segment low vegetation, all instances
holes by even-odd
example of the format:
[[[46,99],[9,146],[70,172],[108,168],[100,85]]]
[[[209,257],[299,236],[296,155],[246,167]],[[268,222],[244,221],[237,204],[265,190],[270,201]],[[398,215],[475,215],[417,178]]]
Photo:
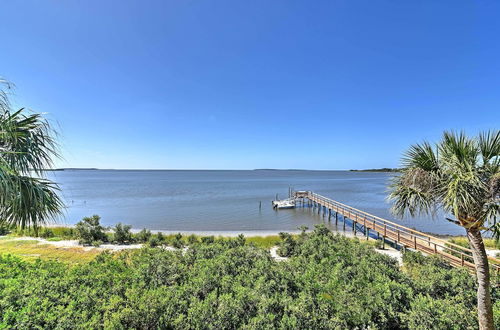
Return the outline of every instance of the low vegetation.
[[[500,241],[493,238],[484,238],[484,244],[485,248],[490,249],[500,249]],[[470,248],[470,245],[467,238],[465,237],[454,237],[449,239],[449,242],[459,245],[466,248]]]
[[[80,247],[61,247],[49,244],[44,244],[32,239],[21,239],[4,238],[0,240],[0,253],[12,255],[26,261],[34,261],[38,259],[47,261],[50,260],[58,261],[71,264],[76,263],[85,263],[94,259],[101,251],[94,249],[83,249]]]
[[[84,218],[73,227],[48,227],[40,229],[36,231],[32,228],[8,227],[0,226],[0,235],[5,235],[27,237],[37,237],[46,239],[50,241],[69,240],[79,240],[79,243],[85,246],[92,246],[97,247],[104,243],[125,245],[130,244],[146,244],[152,247],[167,245],[177,248],[181,248],[194,243],[203,241],[206,242],[231,240],[227,237],[220,237],[193,235],[170,234],[166,235],[161,232],[153,233],[150,230],[144,229],[136,233],[131,232],[131,226],[119,223],[110,228],[102,226],[100,223],[101,218],[97,215]],[[267,236],[255,236],[246,238],[247,242],[259,247],[268,249],[273,246],[276,246],[281,240],[280,235],[271,235]],[[293,237],[294,235],[286,234]]]
[[[405,252],[403,269],[391,258],[374,252],[372,247],[357,240],[334,235],[322,225],[311,232],[291,237],[287,236],[279,242],[280,249],[286,250],[289,257],[288,262],[275,262],[267,250],[256,246],[244,237],[217,239],[213,237],[175,236],[151,235],[157,239],[172,239],[190,247],[185,250],[170,251],[160,248],[146,248],[113,254],[104,252],[89,262],[77,264],[38,260],[31,262],[7,255],[0,256],[0,328],[33,328],[86,329],[123,328],[140,329],[163,328],[242,328],[246,329],[299,328],[338,329],[346,328],[415,329],[474,329],[478,327],[475,305],[475,282],[473,277],[463,269],[453,269],[436,258],[424,257],[417,253]],[[493,289],[496,321],[500,319],[500,304],[497,289]]]

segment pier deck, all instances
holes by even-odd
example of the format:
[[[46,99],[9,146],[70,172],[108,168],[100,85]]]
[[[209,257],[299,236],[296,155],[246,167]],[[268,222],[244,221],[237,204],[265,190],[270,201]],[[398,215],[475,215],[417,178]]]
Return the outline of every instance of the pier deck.
[[[328,220],[331,222],[333,217],[337,225],[340,218],[343,223],[343,228],[346,228],[346,220],[350,223],[354,232],[360,231],[359,226],[366,237],[381,238],[385,244],[387,240],[392,242],[395,246],[412,249],[431,255],[438,255],[454,267],[463,267],[475,272],[475,267],[472,255],[472,250],[452,243],[447,241],[398,224],[357,209],[320,195],[310,191],[306,192],[301,191],[299,194],[294,194],[294,197],[309,200],[313,207],[318,207],[318,214],[322,210],[324,216],[328,215]],[[488,257],[490,266],[496,276],[500,275],[500,260],[490,256]]]

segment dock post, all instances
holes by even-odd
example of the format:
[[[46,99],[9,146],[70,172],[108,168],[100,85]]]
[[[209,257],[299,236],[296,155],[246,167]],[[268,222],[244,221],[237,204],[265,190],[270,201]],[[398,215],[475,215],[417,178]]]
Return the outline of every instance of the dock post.
[[[337,227],[338,223],[338,214],[339,213],[335,212],[335,224]]]
[[[345,233],[346,227],[346,221],[345,216],[342,216],[343,222],[343,230]]]
[[[365,227],[366,240],[370,239],[369,238],[369,228],[367,227]]]
[[[357,220],[356,222],[357,218],[357,216],[355,213],[355,220],[353,220],[353,226],[354,236],[356,236],[357,232],[357,226],[356,228]]]
[[[331,209],[328,209],[328,220],[330,223],[331,219]]]
[[[385,250],[385,246],[386,240],[384,235],[382,239],[383,244],[382,245],[382,249]]]

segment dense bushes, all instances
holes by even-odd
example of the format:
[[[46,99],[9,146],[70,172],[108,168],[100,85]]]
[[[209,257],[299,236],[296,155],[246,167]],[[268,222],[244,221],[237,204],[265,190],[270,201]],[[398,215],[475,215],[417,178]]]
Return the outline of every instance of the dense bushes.
[[[131,230],[131,226],[129,225],[124,225],[121,223],[117,223],[113,229],[114,231],[113,240],[115,243],[122,244],[128,244],[132,242],[133,240],[132,234],[130,230]]]
[[[160,232],[156,234],[152,234],[150,230],[144,229],[134,234],[131,230],[131,226],[118,223],[112,228],[105,227],[100,224],[100,216],[94,215],[90,217],[86,217],[76,224],[74,228],[68,227],[48,227],[42,228],[36,231],[33,228],[19,229],[12,230],[16,235],[30,236],[51,239],[78,239],[80,244],[98,246],[103,243],[125,244],[140,243],[147,243],[149,246],[154,247],[166,244],[170,244],[176,247],[183,247],[183,238],[181,234],[177,234],[166,237]],[[0,235],[9,233],[11,230],[5,227],[0,227]]]
[[[413,253],[406,253],[404,271],[400,271],[395,260],[375,252],[371,247],[358,241],[334,235],[323,227],[319,227],[312,233],[286,239],[295,243],[288,262],[274,262],[268,251],[249,244],[244,237],[221,240],[210,238],[199,241],[193,237],[188,250],[169,251],[159,248],[147,248],[115,254],[103,253],[90,263],[72,266],[60,263],[38,261],[30,264],[14,257],[4,256],[0,258],[0,327],[80,329],[97,328],[130,328],[141,329],[164,328],[239,328],[254,329],[289,328],[330,329],[334,328],[431,329],[461,329],[476,328],[474,279],[463,270],[451,269],[436,259],[423,257]],[[499,302],[496,302],[496,318],[500,315]]]
[[[108,240],[107,236],[105,232],[106,228],[100,225],[100,217],[97,215],[90,217],[86,217],[76,224],[75,229],[76,236],[79,240],[80,244],[87,245],[95,245],[97,246],[104,242]]]

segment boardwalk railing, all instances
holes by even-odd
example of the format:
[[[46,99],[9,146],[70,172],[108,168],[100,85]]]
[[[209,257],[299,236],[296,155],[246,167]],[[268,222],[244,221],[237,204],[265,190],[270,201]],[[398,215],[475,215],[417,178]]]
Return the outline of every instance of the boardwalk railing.
[[[472,250],[401,225],[365,212],[312,192],[307,192],[307,198],[312,202],[323,208],[324,213],[328,210],[330,217],[334,211],[336,220],[339,214],[344,218],[350,219],[352,223],[354,231],[357,231],[357,225],[362,225],[366,236],[368,237],[371,231],[384,240],[388,239],[401,246],[423,252],[427,254],[439,255],[453,266],[458,267],[465,267],[472,271],[476,271],[472,254]],[[489,262],[494,274],[500,275],[500,260],[496,258],[489,256]]]

